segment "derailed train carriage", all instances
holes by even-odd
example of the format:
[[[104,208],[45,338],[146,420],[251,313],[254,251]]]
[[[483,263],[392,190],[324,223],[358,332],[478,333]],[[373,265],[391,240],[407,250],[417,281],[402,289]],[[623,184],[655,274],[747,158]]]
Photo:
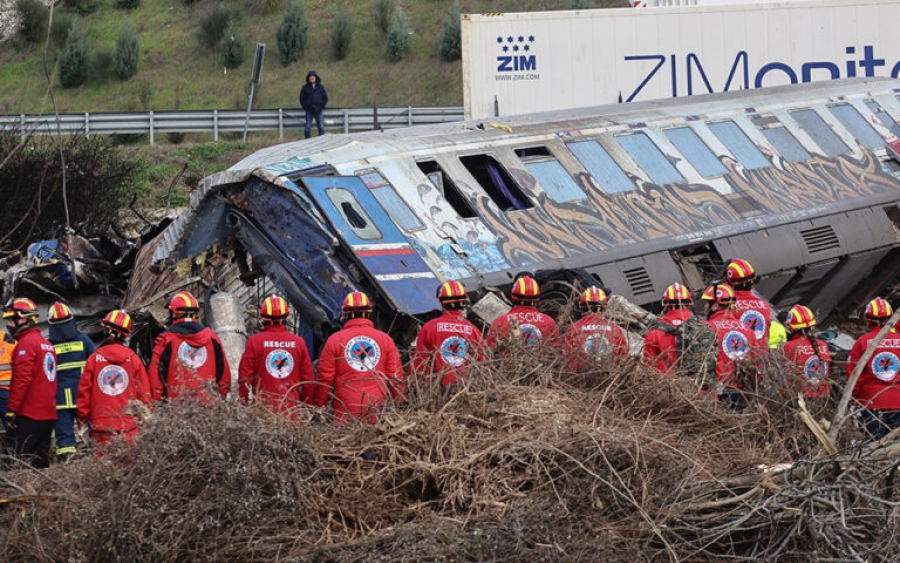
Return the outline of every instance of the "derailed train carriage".
[[[159,271],[211,248],[228,249],[246,284],[274,286],[292,302],[303,330],[318,345],[338,324],[343,295],[357,288],[374,296],[382,322],[400,342],[409,342],[421,320],[439,307],[434,291],[443,279],[458,278],[478,299],[495,289],[504,294],[518,272],[529,271],[542,281],[546,294],[561,296],[574,284],[597,283],[637,304],[654,308],[665,286],[678,280],[696,291],[721,272],[723,262],[735,256],[751,261],[761,278],[759,290],[779,308],[803,301],[824,316],[853,310],[894,278],[900,268],[900,125],[900,80],[857,79],[626,104],[346,135],[332,135],[270,147],[252,154],[226,171],[206,178],[192,197],[190,208],[169,227],[150,258]]]

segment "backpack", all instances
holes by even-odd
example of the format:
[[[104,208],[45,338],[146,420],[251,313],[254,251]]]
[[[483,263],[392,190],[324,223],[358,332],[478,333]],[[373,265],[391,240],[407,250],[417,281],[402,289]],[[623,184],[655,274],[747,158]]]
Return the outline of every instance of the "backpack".
[[[675,370],[687,376],[693,377],[700,389],[715,388],[718,350],[718,339],[714,330],[704,322],[692,315],[681,324],[677,326],[660,321],[656,323],[653,327],[675,336],[676,362],[674,366]]]

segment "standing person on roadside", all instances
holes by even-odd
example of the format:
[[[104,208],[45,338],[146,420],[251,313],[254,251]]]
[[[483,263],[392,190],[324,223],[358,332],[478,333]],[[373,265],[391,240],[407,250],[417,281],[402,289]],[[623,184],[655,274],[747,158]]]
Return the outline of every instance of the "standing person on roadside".
[[[315,378],[307,344],[301,336],[288,332],[286,324],[290,313],[287,301],[278,295],[269,295],[264,300],[258,313],[263,325],[262,331],[249,337],[239,365],[238,388],[240,400],[246,405],[252,399],[266,405],[270,410],[284,414],[295,420],[300,420],[302,402],[310,402]]]
[[[514,282],[510,292],[510,296],[513,306],[509,312],[496,318],[491,325],[487,335],[487,346],[499,350],[515,345],[535,346],[541,343],[551,345],[555,344],[559,336],[556,322],[552,317],[539,311],[536,306],[540,299],[540,287],[537,281],[528,275],[523,275]]]
[[[690,291],[680,283],[675,283],[667,287],[662,296],[663,314],[644,336],[643,353],[643,362],[655,368],[660,372],[666,374],[672,374],[674,366],[679,359],[677,344],[676,329],[691,316],[692,297]]]
[[[75,421],[77,417],[76,402],[79,384],[85,364],[89,356],[97,349],[92,339],[79,331],[73,314],[69,307],[61,302],[56,302],[51,305],[48,313],[49,335],[48,339],[54,346],[58,362],[57,403],[57,412],[58,418],[55,425],[56,461],[63,461],[76,453]]]
[[[79,385],[77,397],[77,410],[79,421],[89,424],[91,439],[95,445],[108,444],[116,435],[132,440],[139,430],[139,419],[131,413],[134,409],[133,401],[138,401],[149,407],[152,401],[148,375],[138,355],[124,344],[132,330],[132,319],[125,310],[113,310],[100,323],[105,330],[106,338],[88,359]]]
[[[831,366],[831,358],[827,343],[814,337],[811,330],[816,324],[816,318],[813,312],[807,307],[798,304],[791,308],[788,314],[786,322],[790,334],[783,347],[783,351],[786,357],[790,359],[800,372],[804,382],[804,396],[808,398],[828,397],[830,393],[830,383],[828,378]]]
[[[38,311],[34,302],[26,298],[15,298],[5,306],[3,317],[6,321],[7,332],[18,340],[13,353],[10,395],[5,420],[8,429],[11,433],[13,452],[38,469],[49,467],[51,439],[57,416],[56,402],[57,382],[57,362],[54,347],[42,335],[37,325]]]
[[[745,327],[734,309],[735,293],[730,285],[723,283],[713,283],[702,293],[702,298],[707,304],[707,321],[716,333],[718,344],[718,355],[716,365],[716,397],[727,406],[739,410],[746,408],[746,400],[742,393],[743,385],[739,372],[739,366],[746,363],[754,357],[755,337],[752,331]]]
[[[851,395],[863,408],[861,415],[868,434],[874,439],[879,439],[900,426],[900,346],[900,335],[891,330],[877,346],[872,356],[861,372]],[[864,352],[872,345],[872,341],[893,314],[893,310],[890,304],[882,298],[875,298],[867,304],[863,315],[869,326],[869,331],[858,338],[851,349],[846,366],[848,377],[852,374]]]
[[[314,119],[319,137],[324,134],[324,126],[323,111],[326,107],[328,102],[328,94],[318,75],[314,70],[310,70],[306,75],[305,84],[301,87],[299,95],[299,102],[302,108],[305,112],[305,121],[304,138],[308,139],[311,135],[311,127]]]
[[[592,366],[599,361],[613,365],[628,355],[629,348],[624,330],[608,319],[603,312],[609,300],[605,291],[597,286],[590,286],[579,297],[579,309],[584,312],[583,316],[565,332],[565,351],[570,371],[577,371]]]
[[[727,282],[734,289],[735,299],[733,309],[744,326],[753,333],[755,341],[754,345],[760,349],[768,349],[770,330],[772,319],[772,305],[754,289],[758,278],[752,265],[747,261],[740,259],[731,259],[726,267],[725,278]]]
[[[158,336],[155,342],[148,374],[153,391],[153,400],[173,399],[184,393],[195,393],[204,401],[211,400],[203,388],[210,382],[214,383],[223,397],[230,391],[231,373],[220,338],[209,328],[198,323],[199,303],[190,292],[182,291],[175,294],[167,303],[169,328]]]
[[[389,398],[400,400],[404,389],[403,370],[399,353],[393,340],[389,335],[375,328],[371,318],[373,306],[368,296],[361,292],[352,292],[345,297],[341,311],[346,319],[343,329],[330,336],[326,342],[318,361],[318,370],[313,403],[318,407],[325,407],[331,397],[335,423],[347,424],[354,418],[373,423],[377,421],[378,413]]]
[[[483,360],[482,333],[476,326],[465,318],[463,311],[469,300],[465,287],[457,280],[449,280],[438,287],[437,296],[443,309],[442,315],[427,322],[420,331],[417,337],[415,352],[412,359],[413,373],[420,377],[435,374],[440,378],[440,386],[445,387],[455,384],[459,376],[464,376],[467,368],[474,362]]]

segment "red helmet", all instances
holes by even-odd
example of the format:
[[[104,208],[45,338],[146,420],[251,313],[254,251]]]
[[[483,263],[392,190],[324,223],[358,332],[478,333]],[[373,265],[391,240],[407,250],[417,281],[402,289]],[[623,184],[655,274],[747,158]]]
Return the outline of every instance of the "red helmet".
[[[802,305],[796,305],[788,312],[787,322],[788,328],[792,331],[797,331],[811,327],[816,325],[816,319],[814,314],[811,309]]]
[[[724,305],[732,306],[736,300],[734,290],[728,284],[722,283],[714,283],[707,287],[702,294],[702,300],[712,301]]]
[[[126,337],[130,335],[132,328],[132,320],[129,314],[123,310],[113,310],[107,314],[100,324],[105,328],[112,332],[114,332],[123,337]]]
[[[732,259],[727,266],[725,274],[726,280],[731,284],[738,284],[750,282],[756,279],[756,274],[752,265],[748,262],[742,259]]]
[[[183,291],[175,294],[168,302],[166,306],[170,311],[174,317],[178,317],[195,315],[199,313],[199,304],[196,298],[189,292]]]
[[[604,290],[596,286],[590,286],[582,293],[579,299],[579,307],[585,310],[599,307],[609,302],[607,294]]]
[[[662,296],[662,302],[664,306],[676,306],[680,304],[689,305],[692,303],[692,297],[690,292],[686,287],[679,283],[675,283],[667,287]]]
[[[870,320],[885,320],[889,318],[893,315],[893,310],[890,304],[885,300],[881,298],[875,298],[868,303],[865,309],[864,314],[865,319]]]
[[[342,311],[344,314],[363,313],[371,313],[373,310],[372,302],[366,294],[361,292],[356,291],[348,294],[343,301]]]
[[[32,317],[36,321],[39,314],[36,305],[31,299],[25,298],[15,298],[6,304],[3,315],[4,319],[15,317],[22,318]]]
[[[270,321],[283,321],[287,319],[289,315],[289,309],[287,301],[282,297],[273,294],[264,299],[259,311],[259,315],[262,319]]]
[[[48,322],[51,324],[61,323],[69,320],[73,318],[73,315],[69,307],[65,304],[61,302],[56,302],[51,305],[48,314]]]
[[[466,303],[469,299],[465,287],[459,281],[453,280],[448,280],[439,287],[437,293],[437,298],[443,305]]]
[[[510,294],[512,299],[516,301],[535,302],[540,299],[540,288],[538,283],[531,277],[527,275],[523,275],[514,282]]]

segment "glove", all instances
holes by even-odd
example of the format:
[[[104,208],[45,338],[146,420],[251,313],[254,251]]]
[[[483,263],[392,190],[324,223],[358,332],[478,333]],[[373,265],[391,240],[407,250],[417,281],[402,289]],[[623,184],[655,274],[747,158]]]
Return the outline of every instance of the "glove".
[[[5,420],[8,431],[16,431],[16,426],[15,422],[16,414],[11,411],[7,411],[5,415]]]

